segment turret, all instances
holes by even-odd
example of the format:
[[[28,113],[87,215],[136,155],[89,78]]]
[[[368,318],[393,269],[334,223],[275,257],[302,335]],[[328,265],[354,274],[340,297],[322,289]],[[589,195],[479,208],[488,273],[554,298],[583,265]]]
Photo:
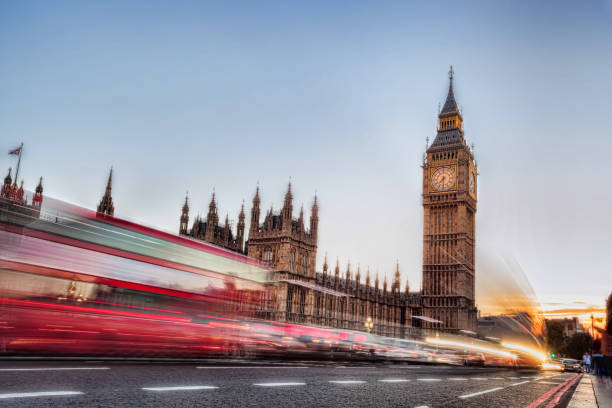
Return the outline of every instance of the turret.
[[[377,271],[375,279],[375,286],[374,284],[375,292],[375,296],[378,297],[379,287],[379,275]]]
[[[186,194],[184,205],[183,204],[180,220],[179,234],[183,235],[187,235],[189,216],[188,194],[187,196]]]
[[[303,204],[300,209],[300,212],[298,220],[298,225],[299,231],[300,233],[304,232],[304,213]]]
[[[23,189],[24,183],[23,179],[22,178],[20,185],[20,186],[16,193],[16,197],[17,201],[22,202],[24,202],[24,187]]]
[[[11,197],[11,189],[12,179],[11,174],[12,168],[9,167],[7,176],[4,178],[4,182],[2,186],[1,192],[1,196],[7,198]]]
[[[334,273],[335,278],[335,282],[334,283],[336,288],[338,287],[340,278],[340,274],[339,261],[337,257],[337,260]]]
[[[345,274],[346,287],[348,288],[349,287],[349,283],[351,279],[350,260],[347,264],[347,268]]]
[[[217,207],[215,193],[214,188],[209,206],[209,210],[207,216],[206,223],[205,240],[210,241],[208,242],[213,242],[214,237],[216,228],[218,226],[219,220],[217,212]]]
[[[97,212],[100,213],[109,215],[114,216],[114,206],[112,198],[112,174],[113,170],[111,166],[109,175],[105,192],[97,208]]]
[[[399,262],[397,262],[396,265],[396,269],[394,278],[391,289],[392,289],[392,293],[399,293],[400,287],[400,279]]]
[[[32,200],[32,206],[37,208],[40,209],[43,199],[43,194],[42,177],[40,177],[39,182],[35,190],[35,193]]]
[[[257,232],[259,228],[260,207],[259,186],[258,184],[255,195],[253,199],[253,203],[251,211],[250,228],[251,233],[253,232]]]
[[[238,223],[237,228],[237,242],[239,250],[239,251],[243,252],[244,250],[244,244],[245,222],[244,201],[243,201],[239,215]]]
[[[310,234],[312,238],[315,243],[317,242],[318,232],[318,203],[317,196],[315,193],[314,201],[311,209],[310,226]]]
[[[226,212],[226,216],[224,226],[224,237],[223,237],[226,243],[230,243],[231,236],[231,232],[229,220],[229,216]]]
[[[326,252],[324,259],[323,270],[323,274],[324,278],[325,278],[328,272],[328,265],[327,258],[327,254]]]
[[[283,229],[288,229],[290,232],[291,228],[292,212],[293,208],[292,203],[293,197],[291,189],[291,183],[289,182],[287,191],[285,195],[283,207],[281,212],[282,216]]]

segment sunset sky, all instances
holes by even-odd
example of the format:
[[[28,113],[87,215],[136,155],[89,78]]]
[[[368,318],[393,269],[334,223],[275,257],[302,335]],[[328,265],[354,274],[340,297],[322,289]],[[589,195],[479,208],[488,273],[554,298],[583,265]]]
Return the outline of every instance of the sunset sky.
[[[192,213],[205,212],[214,187],[222,215],[236,219],[243,198],[248,209],[258,181],[261,187],[262,207],[279,209],[290,177],[293,183],[296,213],[302,203],[309,209],[316,190],[320,202],[319,269],[326,253],[333,264],[339,258],[344,271],[347,261],[391,277],[397,262],[414,291],[420,288],[422,253],[421,161],[427,137],[434,138],[438,104],[445,101],[450,63],[455,67],[455,96],[463,108],[467,141],[474,144],[479,170],[477,228],[477,302],[483,303],[497,276],[522,282],[516,291],[535,295],[545,310],[602,308],[612,286],[612,217],[610,105],[612,90],[612,1],[565,2],[421,2],[411,5],[401,2],[219,2],[164,1],[46,2],[0,3],[0,152],[25,143],[21,175],[30,190],[43,175],[46,194],[91,208],[100,200],[111,164],[115,170],[113,195],[117,216],[177,233],[184,192],[189,191]],[[0,171],[15,165],[14,156],[0,156]]]

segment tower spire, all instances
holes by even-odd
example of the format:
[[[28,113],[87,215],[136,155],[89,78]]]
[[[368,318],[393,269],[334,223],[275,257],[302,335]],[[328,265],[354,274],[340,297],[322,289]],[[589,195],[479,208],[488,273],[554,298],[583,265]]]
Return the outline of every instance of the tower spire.
[[[253,199],[251,212],[250,227],[251,235],[259,230],[260,205],[259,188],[259,182],[257,182],[256,192]]]
[[[182,211],[180,219],[180,223],[179,234],[184,235],[188,234],[187,233],[189,217],[189,216],[188,193],[187,191],[185,198],[185,201],[183,207],[182,206]]]
[[[438,123],[437,134],[432,144],[427,148],[427,152],[440,151],[452,147],[459,147],[464,145],[465,141],[463,135],[463,119],[458,107],[454,94],[454,70],[451,64],[449,72],[449,86],[447,96],[444,104],[438,115]]]
[[[453,85],[454,73],[453,67],[451,64],[449,71],[449,87],[447,97],[442,109],[440,115],[451,113],[460,113],[454,95]]]
[[[114,206],[112,198],[112,179],[113,167],[111,166],[105,192],[97,208],[97,212],[113,216],[114,214]]]

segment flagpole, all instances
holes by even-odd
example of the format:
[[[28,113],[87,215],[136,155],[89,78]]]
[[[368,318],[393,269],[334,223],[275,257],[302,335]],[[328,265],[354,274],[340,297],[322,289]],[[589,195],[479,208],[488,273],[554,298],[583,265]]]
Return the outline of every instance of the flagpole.
[[[22,142],[19,149],[19,155],[17,167],[16,171],[14,184],[17,185],[17,179],[20,167],[20,165],[21,157],[23,149],[23,142]]]

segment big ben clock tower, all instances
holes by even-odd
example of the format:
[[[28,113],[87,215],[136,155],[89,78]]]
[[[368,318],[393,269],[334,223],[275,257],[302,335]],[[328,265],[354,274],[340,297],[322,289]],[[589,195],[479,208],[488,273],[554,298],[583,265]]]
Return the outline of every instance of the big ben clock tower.
[[[423,248],[423,314],[433,320],[424,324],[429,328],[450,331],[467,330],[476,331],[477,311],[475,305],[475,218],[477,203],[477,171],[472,152],[465,142],[462,115],[458,108],[453,92],[453,72],[452,65],[449,74],[450,83],[447,98],[438,118],[437,134],[433,142],[427,149],[423,167],[423,205],[424,209]]]

